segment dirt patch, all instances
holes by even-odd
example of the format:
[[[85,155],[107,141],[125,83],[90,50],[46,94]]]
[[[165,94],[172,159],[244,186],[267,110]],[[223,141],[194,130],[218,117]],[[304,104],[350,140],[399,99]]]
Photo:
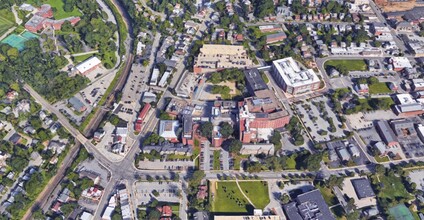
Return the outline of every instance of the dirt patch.
[[[375,2],[381,7],[381,9],[385,12],[404,11],[409,10],[417,6],[416,0],[410,0],[406,2],[390,2],[387,0],[379,0]]]

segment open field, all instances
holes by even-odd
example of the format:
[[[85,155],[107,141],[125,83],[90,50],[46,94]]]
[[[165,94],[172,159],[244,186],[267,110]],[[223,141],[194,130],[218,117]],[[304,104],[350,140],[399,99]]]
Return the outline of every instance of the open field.
[[[81,12],[80,12],[75,6],[73,11],[69,12],[64,11],[63,7],[64,5],[64,1],[62,0],[50,0],[46,1],[41,1],[42,3],[40,4],[45,4],[43,3],[49,4],[53,7],[51,8],[55,8],[56,10],[54,13],[54,18],[56,19],[60,19],[69,17],[74,16],[82,16]],[[37,5],[36,3],[40,1],[32,0],[30,0],[26,2],[35,6]]]
[[[387,0],[383,1],[378,1],[380,2],[379,4],[384,12],[402,11],[409,10],[418,5],[415,0],[411,0],[399,2],[390,2]]]
[[[268,186],[267,182],[263,181],[251,181],[247,182],[239,182],[240,187],[253,203],[256,209],[264,209],[270,202],[270,200],[268,196]]]
[[[367,69],[367,65],[364,60],[328,60],[324,65],[325,69],[328,69],[328,67],[336,67],[339,65],[343,65],[349,71],[366,71]]]
[[[0,15],[1,13],[0,20],[0,36],[2,35],[14,25],[14,22],[13,21],[8,19],[8,18],[3,16],[4,14],[3,15],[4,10],[0,10]]]
[[[388,86],[387,83],[383,82],[379,82],[379,83],[370,84],[369,87],[369,93],[372,94],[383,94],[392,93],[392,92]]]
[[[215,195],[211,198],[212,206],[211,212],[222,213],[246,213],[251,212],[253,208],[257,208],[262,209],[268,205],[270,201],[268,191],[268,186],[266,182],[262,181],[239,181],[240,186],[246,195],[251,200],[255,207],[252,207],[237,186],[237,184],[235,181],[223,182],[217,181],[219,182],[211,182],[210,188],[212,186],[211,193]]]
[[[212,207],[211,212],[222,212],[243,213],[247,213],[248,211],[246,207],[250,205],[246,198],[244,197],[238,188],[236,182],[215,182],[216,186],[211,185],[211,187],[216,187],[216,193],[213,198],[212,203]]]

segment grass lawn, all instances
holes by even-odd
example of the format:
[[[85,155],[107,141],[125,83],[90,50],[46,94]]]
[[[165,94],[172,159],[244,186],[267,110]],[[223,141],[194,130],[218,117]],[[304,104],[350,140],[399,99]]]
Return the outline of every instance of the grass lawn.
[[[378,193],[378,197],[390,199],[390,200],[394,201],[398,200],[395,198],[405,198],[410,199],[412,198],[411,194],[408,193],[400,178],[395,176],[393,176],[379,175],[380,182],[385,186],[381,187],[381,191]],[[378,182],[378,179],[377,181],[374,182]]]
[[[286,169],[292,170],[290,169],[296,169],[296,164],[295,157],[291,156],[286,160]]]
[[[50,0],[46,1],[40,1],[42,5],[43,4],[49,4],[54,8],[56,9],[56,12],[54,12],[54,18],[56,19],[60,19],[69,17],[74,16],[82,16],[81,12],[75,7],[74,6],[74,10],[70,12],[65,12],[63,8],[64,4],[63,0]],[[36,6],[36,0],[28,0],[27,3]]]
[[[364,60],[328,60],[324,65],[325,69],[326,69],[329,67],[335,67],[338,65],[342,65],[346,67],[348,71],[366,71],[367,69],[367,65]]]
[[[214,196],[210,201],[212,201],[211,212],[223,213],[221,212],[228,213],[248,213],[247,206],[250,205],[246,198],[242,194],[238,188],[236,182],[216,182],[217,186],[216,192]],[[214,185],[209,187],[215,187]]]
[[[77,64],[95,55],[95,53],[91,54],[89,54],[78,56],[72,56],[72,58],[75,63],[76,64]]]
[[[255,208],[264,209],[270,202],[268,191],[268,187],[267,182],[263,181],[246,181],[244,182],[239,182],[239,184],[241,188],[249,199],[254,204]]]
[[[213,154],[213,169],[216,170],[220,170],[220,152],[219,150],[215,150]]]
[[[337,198],[334,194],[331,189],[325,187],[319,186],[317,184],[317,187],[320,191],[323,196],[324,199],[326,203],[330,206],[336,205],[338,202]]]
[[[375,158],[377,162],[386,162],[390,161],[389,157],[387,156],[383,156],[383,157],[376,155],[378,156],[373,157]]]
[[[167,160],[178,160],[176,159],[180,160],[184,159],[191,160],[192,158],[191,156],[181,155],[174,154],[170,154],[166,156]]]
[[[2,10],[0,10],[0,36],[4,34],[8,30],[12,27],[14,26],[14,20],[12,20],[10,18],[9,13],[11,14],[10,10],[4,9]],[[13,19],[13,15],[12,14],[12,19]]]
[[[388,86],[385,82],[378,82],[380,83],[370,84],[369,86],[369,90],[370,94],[383,94],[392,93],[392,92]]]

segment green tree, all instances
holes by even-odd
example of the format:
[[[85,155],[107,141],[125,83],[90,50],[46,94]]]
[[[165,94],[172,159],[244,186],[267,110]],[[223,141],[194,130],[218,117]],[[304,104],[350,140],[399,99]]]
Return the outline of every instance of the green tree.
[[[234,130],[232,125],[231,125],[227,122],[222,122],[220,125],[220,132],[222,136],[222,137],[227,138],[233,134]]]
[[[120,120],[120,118],[116,115],[111,115],[109,120],[112,125],[117,126],[119,124]]]
[[[200,132],[203,137],[210,138],[212,137],[213,125],[211,122],[206,122],[200,125]]]
[[[273,145],[274,143],[274,149],[275,147],[274,151],[277,152],[280,150],[281,150],[282,146],[281,139],[282,138],[280,132],[276,130],[274,130],[273,134],[270,139],[270,141]]]
[[[236,154],[240,154],[239,153],[242,147],[242,144],[240,140],[236,139],[231,139],[231,140],[229,144],[229,152]]]

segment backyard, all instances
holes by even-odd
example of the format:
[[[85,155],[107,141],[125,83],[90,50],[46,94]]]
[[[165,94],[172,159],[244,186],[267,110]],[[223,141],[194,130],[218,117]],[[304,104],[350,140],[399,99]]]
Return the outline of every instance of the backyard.
[[[270,201],[268,191],[268,186],[266,182],[262,181],[239,181],[239,185],[255,206],[252,208],[248,201],[241,192],[238,187],[235,181],[229,182],[211,182],[212,191],[214,195],[212,200],[212,212],[227,213],[247,213],[253,210],[249,209],[257,208],[262,209],[268,205]]]

